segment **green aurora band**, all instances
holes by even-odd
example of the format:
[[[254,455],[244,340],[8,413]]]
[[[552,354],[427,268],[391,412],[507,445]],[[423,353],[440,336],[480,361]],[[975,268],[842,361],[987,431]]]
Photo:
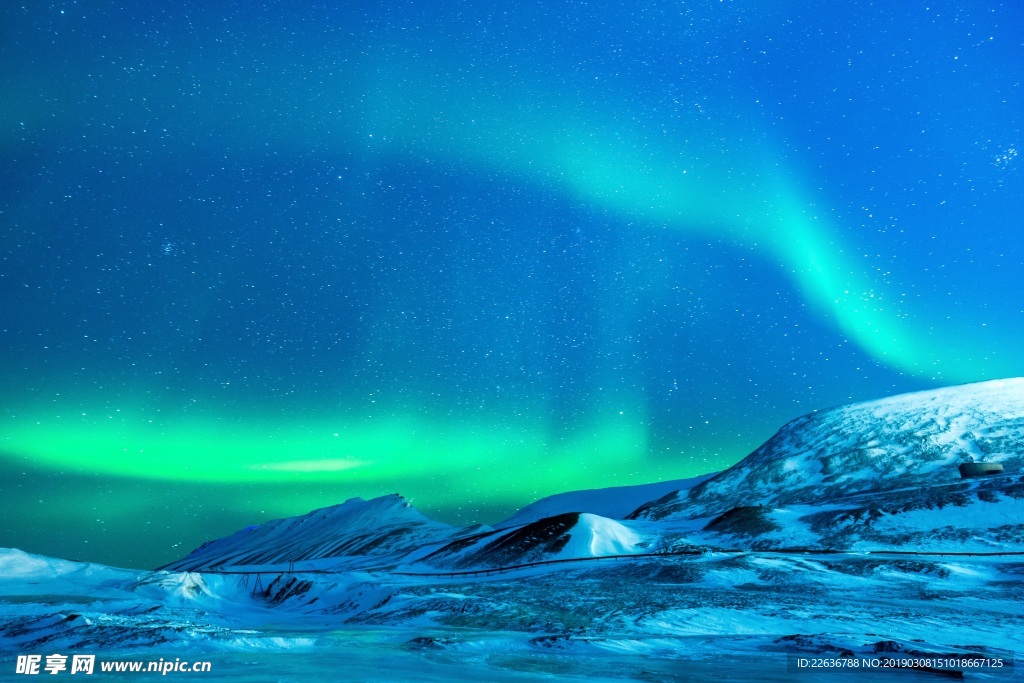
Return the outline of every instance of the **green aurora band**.
[[[627,462],[637,462],[646,452],[646,438],[636,419],[605,420],[603,426],[569,439],[553,440],[525,425],[440,427],[413,419],[389,419],[338,428],[339,420],[295,421],[282,428],[250,421],[227,426],[220,420],[181,419],[155,422],[138,415],[131,417],[103,415],[99,421],[88,415],[22,422],[21,428],[9,431],[4,440],[12,450],[31,452],[34,463],[58,469],[90,471],[110,476],[131,476],[188,481],[251,482],[287,480],[291,476],[310,476],[362,485],[380,481],[427,478],[437,473],[437,463],[444,463],[444,475],[468,481],[475,477],[503,480],[503,489],[532,490],[538,477],[568,484],[579,478],[590,484],[604,480]],[[510,478],[506,463],[516,460],[528,476]]]
[[[272,128],[274,144],[289,146],[327,140],[339,150],[359,149],[369,158],[403,158],[476,168],[521,179],[614,215],[642,230],[673,229],[694,237],[726,240],[740,249],[756,249],[790,275],[804,298],[842,333],[883,364],[915,376],[955,382],[1012,374],[1009,361],[970,362],[962,356],[972,340],[920,333],[900,296],[861,272],[827,217],[818,214],[767,134],[754,124],[735,119],[726,125],[695,114],[664,116],[619,103],[631,101],[628,92],[610,96],[604,85],[573,100],[550,93],[540,82],[502,88],[466,88],[467,77],[452,66],[391,62],[364,69],[336,94],[286,125],[232,114],[237,134],[251,139]],[[117,416],[108,409],[117,399],[97,398],[80,415],[55,417],[52,409],[27,409],[8,420],[1,444],[5,452],[46,468],[163,480],[231,482],[329,481],[355,496],[394,490],[431,500],[427,508],[462,502],[468,491],[510,503],[567,489],[695,475],[691,464],[676,470],[651,471],[642,396],[624,387],[593,407],[589,425],[572,438],[556,438],[546,424],[491,414],[485,424],[459,426],[400,414],[367,423],[333,416],[325,409],[299,420],[286,417],[227,420],[166,415],[156,422],[127,405]],[[750,444],[721,444],[722,461],[708,463],[708,471],[726,466]],[[493,83],[499,72],[479,73],[480,83]],[[601,102],[617,101],[615,112]],[[437,475],[452,483],[439,486]]]
[[[385,76],[359,129],[380,140],[384,152],[395,147],[404,154],[440,155],[450,164],[471,163],[532,179],[544,186],[555,185],[579,200],[652,228],[664,226],[697,237],[720,239],[762,251],[790,275],[808,301],[870,355],[890,367],[928,379],[940,374],[952,383],[978,380],[979,368],[956,363],[962,353],[957,345],[942,346],[933,339],[915,336],[899,297],[888,293],[861,273],[834,231],[790,178],[797,174],[783,167],[783,155],[752,124],[745,130],[687,116],[683,127],[675,117],[670,127],[640,110],[621,105],[613,118],[582,114],[580,104],[540,99],[541,86],[526,89],[517,97],[480,91],[462,92],[455,81],[444,80],[445,69],[421,73],[411,65]],[[508,107],[508,101],[531,102],[530,107]],[[631,101],[627,92],[610,99],[623,103]],[[1001,369],[988,367],[985,371],[999,376]],[[597,101],[589,111],[602,111]]]

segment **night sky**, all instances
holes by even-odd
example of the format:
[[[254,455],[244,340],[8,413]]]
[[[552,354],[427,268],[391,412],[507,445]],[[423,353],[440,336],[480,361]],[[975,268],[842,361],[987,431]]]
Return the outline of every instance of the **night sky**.
[[[942,385],[1024,374],[1024,158],[1024,10],[1019,2],[630,1],[626,2],[116,2],[3,2],[0,25],[0,546],[124,566],[153,567],[242,526],[360,497],[400,492],[427,514],[451,523],[494,522],[536,498],[562,491],[687,477],[729,467],[792,418],[815,409]]]

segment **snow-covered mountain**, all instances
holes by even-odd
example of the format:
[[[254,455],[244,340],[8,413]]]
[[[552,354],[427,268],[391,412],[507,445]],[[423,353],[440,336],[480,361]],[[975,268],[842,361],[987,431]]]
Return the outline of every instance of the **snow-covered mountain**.
[[[722,514],[735,507],[764,505],[768,506],[836,502],[852,495],[960,482],[959,463],[981,461],[1002,463],[1008,473],[1018,472],[1024,459],[1024,377],[918,392],[816,412],[793,420],[742,461],[697,486],[669,494],[643,505],[629,517],[652,520],[688,518]]]
[[[166,565],[163,569],[172,571],[212,569],[222,570],[295,563],[300,567],[341,568],[379,564],[395,560],[420,547],[450,541],[466,531],[427,518],[400,495],[394,494],[366,501],[360,498],[353,498],[342,504],[316,510],[301,516],[271,521],[241,530],[229,536],[206,543],[182,559]]]
[[[545,518],[509,529],[504,529],[468,536],[450,543],[418,559],[421,563],[430,567],[460,568],[501,567],[537,562],[638,554],[651,551],[653,538],[631,528],[625,523],[588,513],[569,512]]]
[[[718,474],[714,473],[691,478],[636,485],[566,492],[557,494],[541,499],[522,508],[504,521],[496,525],[496,528],[505,528],[537,521],[546,517],[551,517],[572,512],[586,512],[612,519],[623,519],[643,504],[660,498],[668,494],[687,490]]]
[[[31,554],[15,549],[0,548],[0,596],[11,594],[15,589],[20,594],[49,594],[74,595],[77,586],[84,580],[95,593],[97,588],[109,588],[112,594],[117,594],[121,586],[138,578],[143,572],[136,570],[111,568],[104,565],[77,562]]]
[[[231,622],[238,622],[239,611],[231,606],[246,602],[250,592],[237,584],[234,577],[121,569],[90,563],[80,563],[26,553],[15,549],[0,549],[0,652],[62,651],[93,652],[121,648],[130,649],[157,646],[204,647],[216,639],[229,640],[246,637],[246,627],[232,628]],[[225,611],[236,615],[211,618],[211,611]]]
[[[714,548],[769,550],[801,548],[830,550],[877,551],[1014,553],[1024,551],[1024,478],[1018,475],[967,481],[946,485],[870,493],[851,497],[838,503],[753,506],[738,506],[712,518],[699,518],[685,523],[698,522],[701,528],[687,535],[686,539]],[[664,520],[653,525],[670,527],[677,522]]]

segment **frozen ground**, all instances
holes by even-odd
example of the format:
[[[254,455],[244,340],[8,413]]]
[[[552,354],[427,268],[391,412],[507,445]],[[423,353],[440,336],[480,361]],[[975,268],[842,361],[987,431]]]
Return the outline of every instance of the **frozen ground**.
[[[0,557],[0,655],[3,661],[0,678],[13,674],[16,654],[95,653],[106,659],[204,659],[216,666],[203,680],[306,681],[310,678],[345,681],[544,680],[674,681],[681,680],[844,680],[914,680],[926,674],[909,670],[838,674],[787,672],[787,653],[833,657],[848,653],[971,653],[1010,660],[1021,647],[1024,618],[1024,558],[933,558],[745,553],[556,565],[488,577],[453,579],[398,577],[384,572],[262,576],[264,590],[252,595],[255,576],[243,587],[236,575],[132,572],[34,557],[6,550]],[[1004,669],[994,680],[1012,679],[1014,674]],[[969,671],[968,678],[986,679],[985,675]]]

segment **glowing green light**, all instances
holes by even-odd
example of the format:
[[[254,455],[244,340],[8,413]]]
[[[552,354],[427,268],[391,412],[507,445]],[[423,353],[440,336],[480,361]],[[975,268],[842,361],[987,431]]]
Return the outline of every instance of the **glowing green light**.
[[[646,432],[634,417],[616,414],[569,438],[558,438],[528,425],[438,425],[407,417],[363,424],[344,424],[326,417],[270,429],[258,420],[246,420],[227,425],[221,420],[167,420],[157,423],[127,417],[96,422],[87,417],[56,418],[37,415],[7,421],[2,450],[27,456],[36,464],[58,469],[118,476],[202,482],[233,482],[330,481],[371,486],[388,481],[388,487],[409,494],[426,488],[421,484],[430,479],[432,492],[448,490],[449,499],[430,494],[434,504],[465,502],[467,491],[491,500],[519,500],[536,492],[552,492],[567,486],[600,486],[621,473],[641,469],[647,452]]]
[[[585,203],[611,210],[625,219],[730,241],[739,246],[754,246],[775,259],[811,304],[865,351],[888,366],[920,376],[964,382],[1014,373],[1013,363],[986,353],[984,362],[964,362],[964,339],[929,335],[926,324],[913,322],[899,297],[863,272],[824,217],[814,215],[812,204],[790,178],[797,175],[783,164],[766,136],[731,125],[694,121],[692,129],[672,136],[660,135],[658,121],[644,111],[628,110],[618,102],[615,115],[561,98],[540,86],[507,98],[467,88],[458,78],[446,78],[444,66],[426,75],[414,65],[390,63],[377,69],[378,79],[360,128],[372,127],[379,133],[378,153],[422,153],[529,177],[542,186],[556,186]],[[531,106],[509,107],[519,97]]]

